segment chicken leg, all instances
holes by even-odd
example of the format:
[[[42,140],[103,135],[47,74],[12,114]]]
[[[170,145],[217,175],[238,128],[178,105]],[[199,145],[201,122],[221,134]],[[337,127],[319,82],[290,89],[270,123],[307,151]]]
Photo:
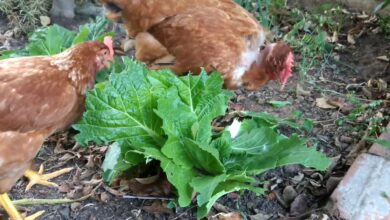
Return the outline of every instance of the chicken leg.
[[[45,211],[40,211],[30,216],[23,218],[21,214],[18,212],[16,208],[13,204],[9,197],[5,192],[4,194],[0,194],[0,204],[5,210],[9,216],[12,220],[33,220],[37,218],[43,214],[44,212]]]
[[[57,187],[59,186],[55,183],[48,181],[51,179],[67,173],[74,169],[72,168],[66,168],[47,174],[43,174],[44,170],[44,169],[43,165],[41,165],[38,172],[28,169],[23,175],[29,179],[29,183],[26,188],[26,192],[27,191],[34,185],[37,184],[44,185],[50,187]]]

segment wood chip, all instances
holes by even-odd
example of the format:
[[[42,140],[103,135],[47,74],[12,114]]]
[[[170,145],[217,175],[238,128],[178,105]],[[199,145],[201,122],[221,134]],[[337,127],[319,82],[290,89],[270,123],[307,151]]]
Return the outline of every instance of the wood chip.
[[[51,21],[50,17],[46,16],[40,16],[39,19],[40,17],[40,22],[44,27],[49,25],[51,22]]]
[[[385,56],[381,56],[377,57],[377,59],[382,61],[389,62],[390,60],[390,58],[388,56],[384,55]]]
[[[349,34],[348,33],[347,39],[348,43],[352,44],[352,45],[356,44],[356,42],[354,36],[355,35]]]

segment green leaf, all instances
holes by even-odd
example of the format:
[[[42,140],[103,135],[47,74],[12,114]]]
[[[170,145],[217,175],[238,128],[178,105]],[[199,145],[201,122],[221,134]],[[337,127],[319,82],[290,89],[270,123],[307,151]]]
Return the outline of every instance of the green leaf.
[[[243,190],[250,190],[258,194],[262,194],[266,191],[264,189],[260,188],[253,187],[253,186],[247,183],[239,181],[228,181],[220,183],[216,188],[215,188],[213,196],[209,199],[207,203],[200,206],[199,206],[197,214],[197,218],[200,219],[205,217],[211,209],[214,203],[221,197],[231,192]]]
[[[27,50],[29,51],[29,55],[52,55],[57,54],[63,51],[71,46],[76,33],[58,25],[54,24],[53,26],[50,26],[41,30],[36,31],[29,39],[29,43],[27,46]]]
[[[132,61],[128,58],[124,58],[124,62],[128,66],[120,73],[110,75],[109,83],[99,84],[92,91],[87,94],[87,109],[82,120],[74,128],[81,132],[75,137],[79,142],[85,144],[91,141],[95,141],[99,143],[105,143],[113,141],[126,140],[130,142],[132,146],[140,146],[144,147],[146,145],[156,147],[164,145],[165,140],[163,132],[161,128],[162,121],[153,110],[157,107],[157,97],[152,86],[148,82],[146,77],[147,69],[142,65]]]
[[[87,27],[83,27],[82,29],[81,27],[79,32],[73,40],[73,43],[72,44],[74,45],[84,42],[88,40],[88,38],[90,31]]]
[[[132,167],[139,164],[144,161],[144,155],[133,152],[129,150],[130,148],[124,144],[120,144],[116,142],[111,145],[106,153],[104,161],[102,165],[103,172],[103,177],[104,181],[110,184],[114,181],[116,177],[120,175],[123,171],[127,170]]]
[[[272,106],[276,108],[280,108],[284,107],[288,105],[291,105],[291,102],[287,101],[278,101],[272,100],[267,102],[272,105]]]
[[[275,128],[281,125],[285,125],[291,127],[291,128],[300,130],[303,129],[307,130],[310,129],[310,122],[305,121],[303,125],[297,123],[290,119],[284,119],[271,114],[266,112],[255,112],[245,111],[240,113],[244,114],[243,115],[251,117],[260,125],[261,124],[262,126],[271,127]]]
[[[55,24],[51,26],[40,28],[34,31],[29,37],[27,45],[25,49],[20,50],[16,50],[1,52],[2,56],[0,58],[1,59],[24,56],[47,55],[52,55],[57,54],[67,49],[76,44],[92,40],[98,40],[102,41],[105,36],[111,36],[115,33],[106,33],[105,30],[109,23],[107,19],[103,17],[98,17],[95,22],[88,23],[84,25],[80,26],[79,34]]]
[[[170,183],[172,183],[175,187],[177,189],[179,198],[178,199],[179,204],[181,207],[185,207],[191,204],[193,190],[190,184],[192,180],[196,175],[194,171],[188,168],[184,168],[175,164],[173,160],[171,160],[163,155],[160,151],[154,148],[145,148],[145,154],[161,162],[161,167],[165,172]]]
[[[390,148],[390,141],[385,139],[381,139],[377,138],[379,139],[370,138],[366,138],[366,140],[370,141],[377,144],[384,146],[382,147]]]
[[[227,176],[226,174],[221,174],[223,175],[212,176],[208,176],[196,177],[192,180],[191,185],[195,190],[195,191],[200,193],[197,198],[197,203],[200,207],[201,206],[205,204],[209,201],[212,196],[215,189],[220,183],[226,180]]]
[[[210,143],[214,149],[215,148],[219,152],[220,158],[221,161],[225,161],[225,159],[229,158],[232,152],[231,146],[232,144],[232,139],[229,131],[225,130],[226,131],[222,132],[221,136],[215,139]]]
[[[236,170],[247,170],[248,175],[259,174],[268,170],[287,165],[294,164],[301,164],[307,167],[312,167],[320,170],[324,170],[328,168],[331,162],[325,155],[319,152],[314,147],[308,148],[306,145],[304,140],[301,140],[298,136],[294,135],[290,138],[282,138],[272,145],[264,145],[265,147],[257,149],[259,153],[255,154],[238,154],[232,155],[228,162],[225,164],[226,168],[233,171]]]
[[[277,133],[273,130],[267,127],[260,127],[262,128],[243,129],[240,131],[237,137],[233,139],[231,148],[234,153],[259,154],[263,152],[265,148],[266,149],[273,145],[277,142]],[[251,123],[256,123],[253,121],[247,120],[241,125],[244,127],[249,127]]]

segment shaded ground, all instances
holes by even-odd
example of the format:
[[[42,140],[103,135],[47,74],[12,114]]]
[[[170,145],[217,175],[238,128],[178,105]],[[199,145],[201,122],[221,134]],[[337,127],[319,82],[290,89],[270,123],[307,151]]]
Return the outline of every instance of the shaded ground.
[[[324,68],[314,70],[310,72],[310,80],[302,82],[297,73],[282,93],[275,84],[271,83],[257,92],[251,92],[238,90],[231,106],[233,110],[267,111],[284,118],[289,117],[296,111],[302,112],[302,118],[311,118],[314,122],[314,130],[306,135],[318,148],[334,159],[335,163],[327,173],[320,173],[313,170],[294,165],[275,170],[262,175],[259,179],[268,181],[269,195],[259,197],[250,192],[232,193],[220,199],[214,207],[213,213],[238,211],[251,219],[321,219],[326,215],[332,219],[338,219],[337,213],[328,213],[324,207],[327,199],[348,168],[353,158],[347,155],[361,144],[361,139],[366,131],[363,121],[347,122],[340,125],[337,120],[349,114],[352,109],[323,109],[316,106],[316,99],[325,95],[350,100],[352,91],[357,99],[365,103],[374,97],[367,97],[364,87],[368,80],[381,78],[390,83],[390,75],[389,62],[380,61],[376,57],[390,54],[390,42],[380,33],[374,33],[375,25],[362,24],[362,20],[351,19],[346,21],[339,36],[339,43],[347,47],[335,55],[338,59],[330,58],[324,62]],[[100,167],[106,147],[92,147],[85,149],[78,147],[72,138],[73,130],[54,135],[45,143],[36,160],[36,164],[44,163],[48,172],[66,167],[75,167],[71,173],[57,178],[55,182],[60,185],[59,189],[51,189],[35,185],[29,192],[23,192],[27,182],[21,179],[10,193],[13,199],[32,198],[66,198],[75,199],[90,195],[87,199],[71,204],[26,206],[29,213],[41,210],[47,210],[41,219],[193,219],[196,208],[179,209],[175,211],[166,209],[166,201],[162,203],[158,200],[132,199],[124,199],[120,193],[101,184]],[[358,25],[366,25],[366,31],[356,40],[356,44],[352,45],[347,42],[347,31]],[[151,189],[151,197],[156,196],[170,198],[161,186],[153,185],[149,186],[141,186],[140,191]],[[292,104],[282,108],[274,108],[267,102],[271,100],[288,101]],[[85,22],[86,18],[77,18],[77,22],[71,21],[58,21],[60,24],[77,28],[77,24]],[[24,43],[24,39],[15,39],[10,42],[7,49],[20,47]],[[390,115],[388,106],[375,108],[375,113],[380,112],[383,116]],[[0,34],[4,34],[7,29],[5,19],[0,18]],[[138,187],[129,181],[126,194],[131,195],[138,192],[130,192]],[[297,83],[308,93],[297,95]],[[0,47],[4,44],[0,39]]]

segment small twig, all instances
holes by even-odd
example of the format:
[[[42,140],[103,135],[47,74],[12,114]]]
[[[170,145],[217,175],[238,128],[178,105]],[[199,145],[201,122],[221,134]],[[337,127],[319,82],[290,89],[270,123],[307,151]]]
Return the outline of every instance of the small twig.
[[[60,199],[25,199],[15,200],[14,199],[13,204],[17,206],[32,205],[44,205],[42,204],[51,205],[62,204],[78,202],[83,201],[91,197],[95,192],[102,184],[102,182],[101,182],[92,190],[90,194],[87,195],[77,199],[70,199],[66,198]]]
[[[174,198],[158,197],[154,197],[142,196],[138,196],[124,195],[123,198],[128,199],[133,199],[148,200],[163,200],[172,201],[176,200]]]

